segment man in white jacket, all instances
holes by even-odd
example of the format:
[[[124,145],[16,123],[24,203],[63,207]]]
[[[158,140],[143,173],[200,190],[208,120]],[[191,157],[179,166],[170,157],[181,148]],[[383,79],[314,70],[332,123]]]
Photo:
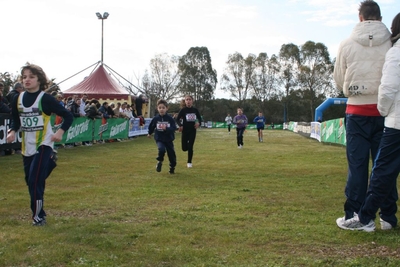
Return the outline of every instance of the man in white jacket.
[[[385,117],[385,128],[382,137],[377,157],[373,167],[367,196],[357,215],[339,225],[340,228],[348,230],[360,230],[369,232],[374,231],[376,214],[379,208],[381,208],[380,220],[382,230],[391,229],[397,225],[397,218],[396,218],[398,194],[396,181],[400,171],[400,110],[398,106],[400,99],[400,13],[393,19],[392,28],[392,39],[393,47],[387,52],[385,62],[383,69],[381,83],[379,88],[378,103],[378,109],[381,115]],[[382,210],[383,206],[386,207],[384,214]]]
[[[389,29],[381,22],[381,15],[379,5],[373,1],[368,0],[361,2],[359,9],[359,22],[354,28],[349,38],[343,41],[340,45],[337,56],[333,75],[338,89],[342,91],[348,99],[345,117],[346,135],[346,149],[348,164],[348,173],[345,191],[346,199],[344,206],[345,216],[337,219],[338,226],[358,212],[365,198],[367,190],[369,177],[369,162],[375,160],[381,138],[384,125],[384,119],[380,114],[377,108],[378,92],[385,55],[391,46]],[[381,212],[385,213],[385,207],[381,207]]]

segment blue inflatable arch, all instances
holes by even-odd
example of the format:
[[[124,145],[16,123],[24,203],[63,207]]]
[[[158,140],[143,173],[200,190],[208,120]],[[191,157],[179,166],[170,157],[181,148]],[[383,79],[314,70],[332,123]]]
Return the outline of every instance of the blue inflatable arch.
[[[346,105],[347,101],[347,98],[328,98],[321,104],[316,108],[315,112],[315,116],[314,121],[317,121],[322,122],[322,117],[323,111],[327,109],[329,106],[334,105]]]

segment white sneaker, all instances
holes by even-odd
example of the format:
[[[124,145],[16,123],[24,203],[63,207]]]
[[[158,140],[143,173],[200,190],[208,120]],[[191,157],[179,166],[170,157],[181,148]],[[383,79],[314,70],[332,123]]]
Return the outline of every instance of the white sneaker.
[[[345,216],[338,218],[336,221],[336,222],[338,225],[344,223],[346,217]],[[358,216],[358,214],[354,212],[353,215],[353,217]]]
[[[337,225],[340,225],[338,224],[342,225],[345,221],[345,216],[341,217],[336,220]]]
[[[238,149],[242,149],[242,147],[244,146],[240,145],[239,144]]]
[[[192,163],[187,163],[187,168],[192,168]]]
[[[344,221],[343,223],[342,218],[338,218],[336,222],[339,228],[346,230],[356,230],[360,231],[373,232],[375,229],[375,224],[373,220],[372,220],[367,224],[365,224],[365,225],[361,223],[358,216],[356,216],[352,218]]]
[[[382,231],[383,230],[391,230],[393,228],[391,224],[387,222],[380,218],[380,223]]]

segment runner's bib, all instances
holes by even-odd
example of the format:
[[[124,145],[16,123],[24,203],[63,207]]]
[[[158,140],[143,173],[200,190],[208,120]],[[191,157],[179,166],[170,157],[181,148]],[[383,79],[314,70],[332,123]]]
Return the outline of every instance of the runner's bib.
[[[159,131],[163,131],[165,130],[161,127],[164,125],[166,125],[167,128],[170,127],[170,126],[169,122],[158,121],[156,125],[156,129]]]
[[[42,114],[42,112],[38,110],[33,112],[33,110],[30,112],[21,112],[20,114],[21,128],[22,131],[29,132],[40,131],[44,129],[44,122]]]
[[[195,122],[196,120],[196,114],[194,113],[187,113],[186,116],[186,121],[189,122]]]

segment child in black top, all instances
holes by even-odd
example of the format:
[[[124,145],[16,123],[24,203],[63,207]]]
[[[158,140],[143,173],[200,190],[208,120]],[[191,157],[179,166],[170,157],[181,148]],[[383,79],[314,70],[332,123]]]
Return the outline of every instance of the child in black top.
[[[188,151],[187,168],[192,168],[193,148],[196,136],[196,130],[200,125],[202,121],[201,116],[199,112],[196,108],[192,106],[193,104],[193,100],[192,96],[187,95],[185,98],[185,106],[180,111],[176,119],[179,126],[179,132],[182,132],[182,151]]]
[[[151,122],[148,129],[148,135],[149,139],[154,131],[154,138],[156,142],[158,149],[158,157],[156,158],[158,162],[156,166],[156,171],[161,173],[162,164],[166,151],[170,162],[170,169],[169,173],[174,174],[176,163],[176,156],[173,142],[175,138],[176,125],[175,121],[171,116],[167,114],[168,106],[167,102],[164,100],[159,100],[157,103],[157,109],[159,114],[154,117]]]

